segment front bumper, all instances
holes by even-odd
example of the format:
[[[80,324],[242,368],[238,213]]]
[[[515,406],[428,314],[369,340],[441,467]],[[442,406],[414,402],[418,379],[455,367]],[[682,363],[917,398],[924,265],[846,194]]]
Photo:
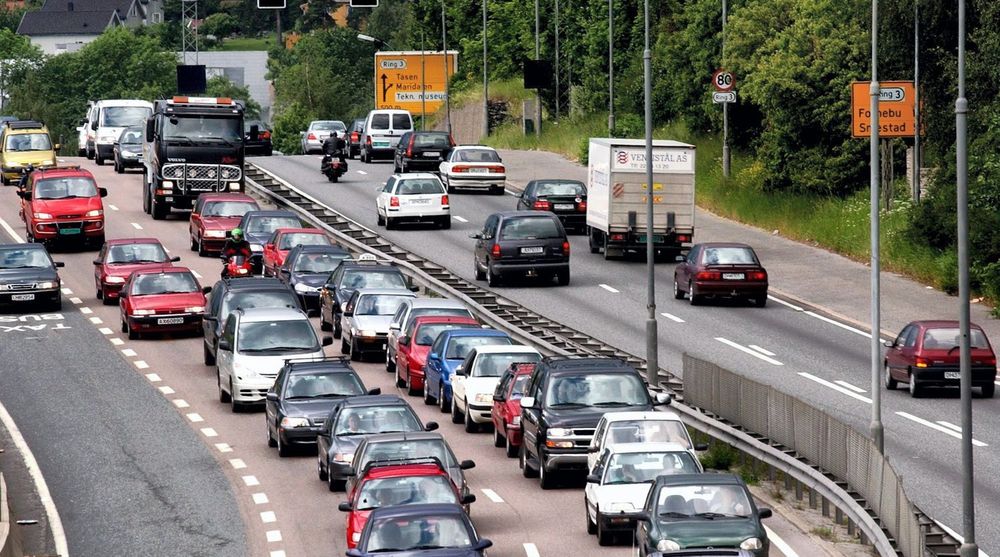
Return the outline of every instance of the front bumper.
[[[543,448],[542,450],[545,457],[545,466],[548,471],[565,470],[586,470],[588,459],[585,447],[578,449],[561,449]]]
[[[387,345],[387,334],[374,337],[363,337],[357,336],[352,339],[356,347],[360,352],[365,353],[377,352],[378,353],[385,353]]]
[[[303,309],[308,311],[313,310],[320,310],[320,295],[319,291],[311,292],[303,292],[295,291],[296,294],[301,304]]]
[[[121,152],[120,150],[118,159],[123,167],[138,167],[142,166],[143,161],[142,160],[141,154],[134,154],[127,152]]]
[[[61,292],[59,288],[53,289],[32,289],[9,291],[0,291],[0,304],[6,305],[7,304],[29,304],[41,302],[49,302],[53,303],[61,300]]]
[[[126,317],[130,328],[139,332],[167,332],[180,331],[201,330],[203,314],[199,313],[195,314],[191,313],[181,313],[179,314],[163,314],[148,316],[140,316],[130,315]]]
[[[95,148],[96,152],[103,158],[113,158],[113,143],[96,143]]]
[[[637,523],[636,519],[639,513],[633,512],[605,513],[599,511],[597,518],[603,529],[607,531],[634,531]]]
[[[317,436],[321,428],[317,426],[313,426],[292,428],[285,428],[278,426],[277,431],[284,444],[309,445],[315,445],[317,441]]]
[[[510,275],[545,274],[556,272],[557,273],[566,272],[569,268],[568,260],[563,262],[539,263],[512,263],[494,262],[493,267],[495,273],[502,276]]]
[[[911,368],[910,372],[921,386],[959,386],[960,380],[957,375],[960,368],[951,366],[942,366],[940,367],[918,368]],[[972,384],[976,387],[980,387],[993,384],[996,379],[997,371],[995,367],[987,366],[972,366]],[[946,374],[957,374],[950,378],[946,378]]]
[[[34,238],[41,240],[48,240],[61,239],[70,240],[85,237],[98,237],[104,235],[104,218],[94,218],[69,221],[55,220],[35,221],[32,226]]]
[[[492,423],[492,406],[486,406],[468,403],[467,407],[467,411],[469,414],[471,421],[478,424],[488,423]]]
[[[233,391],[231,395],[234,400],[240,403],[262,403],[265,399],[267,391],[274,385],[274,377],[270,378],[258,375],[252,378],[247,378],[241,379],[233,374],[232,381]]]
[[[407,372],[409,375],[409,379],[411,387],[415,390],[422,390],[424,386],[425,379],[425,375],[422,369],[417,370],[417,369],[410,368]]]

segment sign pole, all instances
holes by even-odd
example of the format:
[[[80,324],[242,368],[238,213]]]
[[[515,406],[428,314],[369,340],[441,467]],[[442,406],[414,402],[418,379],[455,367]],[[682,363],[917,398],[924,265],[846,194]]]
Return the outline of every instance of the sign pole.
[[[535,0],[534,4],[535,26],[535,57],[536,61],[540,59],[540,27],[539,4],[539,0]],[[541,123],[542,113],[540,89],[536,89],[536,113],[535,130],[536,136],[540,136],[541,132]]]
[[[487,138],[490,134],[489,111],[488,79],[487,36],[487,0],[482,0],[483,45],[483,118],[482,135]]]
[[[442,32],[443,54],[445,73],[445,92],[446,114],[446,130],[451,136],[452,132],[452,128],[450,114],[450,66],[448,58],[448,53],[446,37],[446,11],[445,0],[441,0],[441,16]]]
[[[654,229],[653,223],[654,209],[652,138],[653,125],[652,118],[652,79],[651,60],[649,0],[644,0],[644,44],[643,57],[644,79],[645,152],[647,208],[646,225],[647,307],[646,336],[646,378],[650,386],[658,386],[658,336],[656,316],[655,285],[655,268]]]
[[[426,120],[426,62],[425,37],[423,29],[421,32],[421,131],[424,131]],[[445,57],[447,57],[447,53],[445,53]]]
[[[608,45],[609,49],[608,58],[609,94],[608,106],[609,110],[608,123],[609,137],[612,137],[615,126],[614,103],[614,65],[613,56],[614,52],[613,29],[613,0],[608,0]]]
[[[730,149],[728,139],[728,102],[723,103],[723,135],[722,158],[723,176],[727,178],[730,176]],[[722,0],[722,54],[723,66],[725,63],[726,26],[728,11],[727,0]]]
[[[871,341],[870,348],[872,411],[870,429],[873,440],[880,453],[884,454],[883,425],[881,419],[881,395],[880,374],[882,366],[882,350],[880,328],[880,203],[879,130],[879,106],[880,88],[877,75],[878,37],[878,0],[872,0],[871,43],[871,83],[869,89],[871,117],[870,148],[870,230],[871,310]]]
[[[914,143],[912,161],[912,198],[915,204],[919,204],[921,191],[920,176],[920,132],[919,81],[919,0],[914,0],[914,120]]]

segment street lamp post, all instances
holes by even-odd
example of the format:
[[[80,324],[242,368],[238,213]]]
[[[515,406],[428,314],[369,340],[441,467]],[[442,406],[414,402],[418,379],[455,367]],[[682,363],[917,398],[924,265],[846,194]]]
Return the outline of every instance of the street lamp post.
[[[722,103],[723,107],[723,139],[722,154],[723,176],[728,178],[730,174],[730,148],[728,140],[728,107],[729,103]],[[726,27],[728,12],[727,0],[722,0],[722,55],[723,65],[725,63]]]
[[[870,351],[872,406],[870,430],[874,441],[879,451],[884,455],[883,426],[881,419],[881,397],[880,374],[882,370],[882,350],[880,328],[880,249],[879,196],[880,171],[878,146],[879,136],[879,116],[878,111],[880,88],[877,75],[878,23],[878,0],[872,0],[871,43],[871,67],[870,100],[871,122],[870,147],[870,186],[871,306],[871,338]]]
[[[488,60],[487,55],[488,51],[487,42],[487,0],[482,0],[482,12],[483,54],[483,122],[482,135],[487,138],[490,133],[489,115],[488,76]]]
[[[920,134],[921,130],[920,119],[919,80],[919,0],[914,0],[914,142],[912,162],[912,198],[915,204],[920,202]]]
[[[451,71],[448,54],[446,32],[446,9],[445,0],[441,0],[441,23],[442,33],[443,55],[445,74],[445,94],[446,116],[446,129],[449,135],[453,134],[450,115],[450,83]]]
[[[560,35],[559,7],[560,8],[559,0],[554,0],[555,38],[555,58],[554,63],[555,85],[555,117],[558,121],[560,117],[560,106],[561,102],[560,91],[560,45],[559,41]]]
[[[609,95],[608,106],[609,112],[608,121],[609,137],[613,136],[613,131],[615,126],[614,105],[614,65],[613,56],[614,52],[613,29],[613,0],[608,0],[608,45],[609,49],[608,58]]]
[[[644,0],[644,47],[643,54],[644,88],[645,138],[646,189],[646,207],[647,211],[646,226],[647,289],[646,356],[646,374],[648,383],[652,386],[657,385],[658,375],[658,357],[654,267],[655,261],[653,215],[654,208],[653,199],[652,115],[651,99],[652,95],[652,86],[649,0]]]
[[[540,59],[540,27],[539,4],[539,0],[535,0],[534,4],[535,26],[535,59],[536,61]],[[540,136],[541,130],[542,111],[540,89],[536,89],[536,113],[535,130],[536,136]]]

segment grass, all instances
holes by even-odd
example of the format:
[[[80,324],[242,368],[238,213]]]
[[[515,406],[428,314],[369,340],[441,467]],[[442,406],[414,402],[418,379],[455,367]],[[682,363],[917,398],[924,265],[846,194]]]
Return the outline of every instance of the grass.
[[[826,527],[815,527],[810,532],[814,535],[826,541],[831,542],[837,542],[837,537],[835,533],[832,528]]]
[[[230,51],[268,51],[274,44],[274,37],[241,37],[239,38],[224,39],[222,43],[213,48],[213,50]]]

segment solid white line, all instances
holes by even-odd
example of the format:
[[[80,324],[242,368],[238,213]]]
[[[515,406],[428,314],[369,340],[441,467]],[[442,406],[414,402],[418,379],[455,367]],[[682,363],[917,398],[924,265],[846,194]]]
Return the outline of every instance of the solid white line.
[[[229,444],[225,443],[219,443],[215,444],[215,446],[220,452],[224,453],[228,453],[233,451],[233,450]]]
[[[767,356],[771,356],[772,357],[776,355],[776,354],[757,345],[751,344],[752,345],[748,345],[748,347],[757,351]]]
[[[61,520],[44,478],[36,460],[15,422],[2,403],[0,403],[0,421],[6,429],[19,453],[21,454],[28,472],[31,477],[46,515],[49,526],[54,540],[56,553],[63,556],[68,555],[68,545]]]
[[[94,324],[102,324],[103,322],[100,317],[92,317],[88,319]]]
[[[265,493],[259,492],[261,493],[254,493],[252,496],[254,503],[258,505],[262,504],[266,504],[270,501]]]
[[[619,293],[620,291],[606,284],[601,283],[599,286],[604,289],[612,293]]]
[[[151,382],[157,382],[161,381],[161,379],[157,374],[153,373],[148,373],[150,374],[146,374],[146,378]]]
[[[856,386],[846,381],[840,380],[836,380],[835,383],[857,393],[863,393],[867,392],[866,390]]]
[[[188,403],[183,399],[173,399],[172,402],[178,409],[188,408],[189,407],[189,403]]]
[[[209,428],[202,428],[201,431],[206,437],[217,437],[218,433],[212,428],[208,427]]]
[[[770,295],[766,296],[771,300],[775,302],[786,306],[795,311],[801,312],[804,311],[801,307],[795,305]]]
[[[957,432],[961,433],[962,431],[961,427],[955,424],[945,421],[940,421],[941,420],[937,421],[937,423],[943,426],[953,430]]]
[[[964,543],[964,538],[955,531],[944,524],[937,520],[934,520],[934,522],[959,543]],[[979,553],[979,557],[989,557],[984,551],[980,550]]]
[[[264,511],[260,512],[260,516],[263,523],[273,523],[277,521],[276,516],[274,511]]]
[[[110,339],[110,341],[113,345],[118,346],[124,345],[124,341],[122,339],[115,337],[114,337]]]
[[[247,467],[246,463],[241,459],[230,459],[229,462],[234,469],[243,469]]]
[[[525,551],[527,557],[540,557],[540,554],[535,544],[531,543],[523,543],[523,547]]]
[[[493,502],[496,503],[503,503],[504,501],[494,490],[490,489],[484,489],[486,488],[480,490]]]
[[[113,331],[109,328],[103,327],[99,329],[99,332],[103,334],[104,335],[109,335],[113,334]]]
[[[6,221],[0,218],[0,225],[11,237],[15,243],[24,243],[25,241]]]
[[[133,357],[137,356],[137,353],[133,350],[129,348],[124,349],[120,351],[124,356],[129,357]]]
[[[782,366],[783,363],[774,359],[743,346],[737,343],[722,337],[715,337],[715,340],[762,360],[777,366]]]
[[[666,318],[678,323],[683,323],[686,321],[681,318],[669,313],[664,312],[660,314]]]
[[[142,226],[137,223],[133,222],[129,224],[131,224],[136,230],[142,230],[143,228]]]
[[[162,386],[158,388],[161,393],[165,395],[168,395],[175,394],[175,392],[171,387],[167,386]]]
[[[460,216],[455,215],[457,216],[452,217],[456,220],[463,223],[467,223],[470,222],[466,219]]]
[[[764,528],[767,534],[769,541],[780,550],[781,553],[786,557],[799,557],[797,553],[781,538],[770,528],[765,525]]]
[[[953,430],[905,412],[900,412],[898,411],[894,413],[899,416],[910,420],[940,432],[944,433],[957,439],[962,439],[962,434]],[[974,446],[983,447],[988,446],[986,443],[973,439],[972,442]]]
[[[243,480],[246,486],[250,487],[260,485],[260,483],[256,477],[252,475],[242,476],[242,480]]]
[[[185,415],[191,422],[196,423],[203,422],[205,418],[201,417],[198,413],[189,413]]]
[[[266,532],[266,538],[269,543],[280,542],[282,541],[282,538],[280,530],[271,530]]]
[[[872,403],[872,399],[858,394],[855,392],[839,385],[805,372],[799,372],[799,375],[813,381],[860,401],[870,404]]]
[[[81,307],[80,310],[81,314],[86,314],[84,315],[90,314],[94,313],[93,312],[89,307]]]
[[[115,211],[119,211],[119,208],[116,206],[112,204],[109,204],[108,206],[111,210]]]

